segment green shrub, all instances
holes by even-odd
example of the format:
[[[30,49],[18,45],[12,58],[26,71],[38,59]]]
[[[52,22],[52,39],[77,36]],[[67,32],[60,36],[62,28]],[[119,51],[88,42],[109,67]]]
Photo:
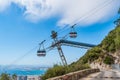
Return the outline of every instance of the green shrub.
[[[108,56],[106,56],[103,62],[104,62],[104,63],[109,65],[114,63],[114,61],[112,57]]]
[[[46,73],[42,76],[42,79],[45,80],[49,78],[62,75],[66,73],[67,67],[65,67],[61,65],[54,65],[54,67],[53,68],[49,68]]]

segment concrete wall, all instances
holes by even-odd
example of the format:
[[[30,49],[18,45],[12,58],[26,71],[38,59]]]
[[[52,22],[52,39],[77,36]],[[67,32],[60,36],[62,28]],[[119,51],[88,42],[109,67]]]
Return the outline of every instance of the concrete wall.
[[[70,73],[60,76],[48,79],[46,80],[77,80],[88,75],[92,73],[99,72],[101,70],[97,69],[84,69],[86,70],[82,70],[75,72]]]

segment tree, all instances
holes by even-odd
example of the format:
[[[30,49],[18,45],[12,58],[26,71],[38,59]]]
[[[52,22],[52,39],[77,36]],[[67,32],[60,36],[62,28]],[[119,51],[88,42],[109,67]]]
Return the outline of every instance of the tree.
[[[120,14],[120,9],[119,7],[118,14]]]
[[[11,80],[9,75],[4,73],[2,73],[0,77],[0,80]]]
[[[117,25],[120,25],[120,17],[115,21],[113,22]],[[120,14],[120,9],[119,7],[118,14]]]
[[[12,75],[12,80],[17,80],[17,75],[15,74]]]
[[[114,63],[114,61],[112,57],[108,56],[106,56],[103,62],[106,64],[110,65]]]

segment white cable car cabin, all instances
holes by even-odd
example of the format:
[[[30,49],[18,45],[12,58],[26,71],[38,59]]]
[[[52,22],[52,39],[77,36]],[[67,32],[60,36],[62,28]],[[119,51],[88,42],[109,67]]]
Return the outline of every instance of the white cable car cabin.
[[[70,38],[76,38],[77,36],[77,32],[70,32],[69,34]]]
[[[38,50],[37,52],[37,56],[41,57],[45,57],[46,55],[46,51],[44,50]]]

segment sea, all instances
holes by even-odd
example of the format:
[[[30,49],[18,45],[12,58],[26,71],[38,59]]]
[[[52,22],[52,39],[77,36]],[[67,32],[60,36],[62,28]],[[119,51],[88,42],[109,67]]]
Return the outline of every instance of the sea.
[[[22,76],[33,75],[37,75],[41,76],[41,75],[45,74],[45,73],[48,68],[45,68],[41,67],[43,68],[39,67],[33,67],[29,66],[31,67],[27,66],[16,66],[8,68],[6,67],[0,67],[0,74],[5,73],[9,74],[10,75],[17,74],[15,75]]]

